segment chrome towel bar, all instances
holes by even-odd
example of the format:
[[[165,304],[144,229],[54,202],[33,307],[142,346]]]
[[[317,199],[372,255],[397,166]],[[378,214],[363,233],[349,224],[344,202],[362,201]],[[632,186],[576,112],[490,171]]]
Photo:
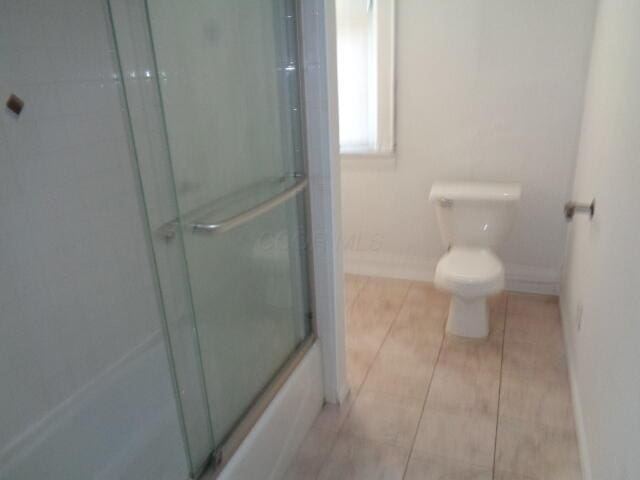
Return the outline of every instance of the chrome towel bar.
[[[305,189],[308,185],[308,178],[304,175],[295,173],[288,177],[282,177],[278,179],[278,183],[288,178],[295,178],[295,183],[285,190],[258,204],[240,213],[229,216],[220,220],[208,222],[199,219],[193,220],[199,216],[207,216],[202,210],[212,210],[211,204],[200,207],[182,216],[182,222],[175,220],[166,223],[157,229],[157,233],[167,241],[174,239],[178,225],[183,225],[187,228],[191,229],[193,233],[200,233],[213,234],[226,232],[251,220],[273,209],[286,201]]]
[[[198,222],[187,225],[193,229],[193,233],[207,233],[212,234],[226,232],[251,220],[273,209],[306,188],[309,180],[305,177],[300,177],[293,186],[271,198],[245,211],[222,220],[218,222],[210,223]]]

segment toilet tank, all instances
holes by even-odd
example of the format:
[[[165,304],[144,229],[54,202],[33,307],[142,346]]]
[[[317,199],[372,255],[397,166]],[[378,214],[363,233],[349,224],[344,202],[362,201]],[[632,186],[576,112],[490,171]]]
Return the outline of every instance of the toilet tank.
[[[446,246],[493,247],[503,242],[508,235],[514,222],[521,194],[521,185],[517,183],[485,182],[435,182],[432,186],[429,199],[435,204],[438,222],[443,242]]]

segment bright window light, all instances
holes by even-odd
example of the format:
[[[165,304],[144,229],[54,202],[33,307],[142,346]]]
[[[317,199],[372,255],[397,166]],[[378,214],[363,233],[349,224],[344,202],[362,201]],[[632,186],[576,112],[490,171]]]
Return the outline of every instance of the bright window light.
[[[394,149],[394,103],[394,4],[393,0],[336,0],[337,31],[338,91],[339,98],[340,148],[342,154],[391,154]]]

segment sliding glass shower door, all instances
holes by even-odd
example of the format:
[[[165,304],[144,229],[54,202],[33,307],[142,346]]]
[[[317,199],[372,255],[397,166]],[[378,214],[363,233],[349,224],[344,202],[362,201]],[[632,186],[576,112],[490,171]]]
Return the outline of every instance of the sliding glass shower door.
[[[188,452],[194,476],[210,457],[223,462],[274,388],[274,381],[312,336],[307,265],[305,203],[307,185],[299,84],[298,20],[295,0],[192,0],[184,3],[173,0],[111,0],[109,5],[124,82],[129,113],[159,275]]]

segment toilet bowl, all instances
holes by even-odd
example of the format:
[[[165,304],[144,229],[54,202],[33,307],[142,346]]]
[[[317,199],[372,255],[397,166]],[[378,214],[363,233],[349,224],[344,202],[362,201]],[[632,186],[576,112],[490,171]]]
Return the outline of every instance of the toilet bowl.
[[[501,291],[504,287],[504,269],[500,260],[489,249],[461,247],[454,247],[441,258],[437,266],[434,280],[437,287],[443,290],[451,292],[452,297],[447,328],[448,333],[460,336],[479,338],[486,337],[489,333],[489,319],[486,298]]]
[[[430,200],[435,203],[441,236],[449,251],[438,261],[433,284],[438,288],[451,293],[451,301],[447,323],[447,332],[454,335],[472,338],[484,338],[491,332],[486,298],[504,289],[505,278],[503,265],[492,249],[507,237],[514,220],[521,194],[521,185],[512,183],[469,183],[435,182],[431,189]]]

